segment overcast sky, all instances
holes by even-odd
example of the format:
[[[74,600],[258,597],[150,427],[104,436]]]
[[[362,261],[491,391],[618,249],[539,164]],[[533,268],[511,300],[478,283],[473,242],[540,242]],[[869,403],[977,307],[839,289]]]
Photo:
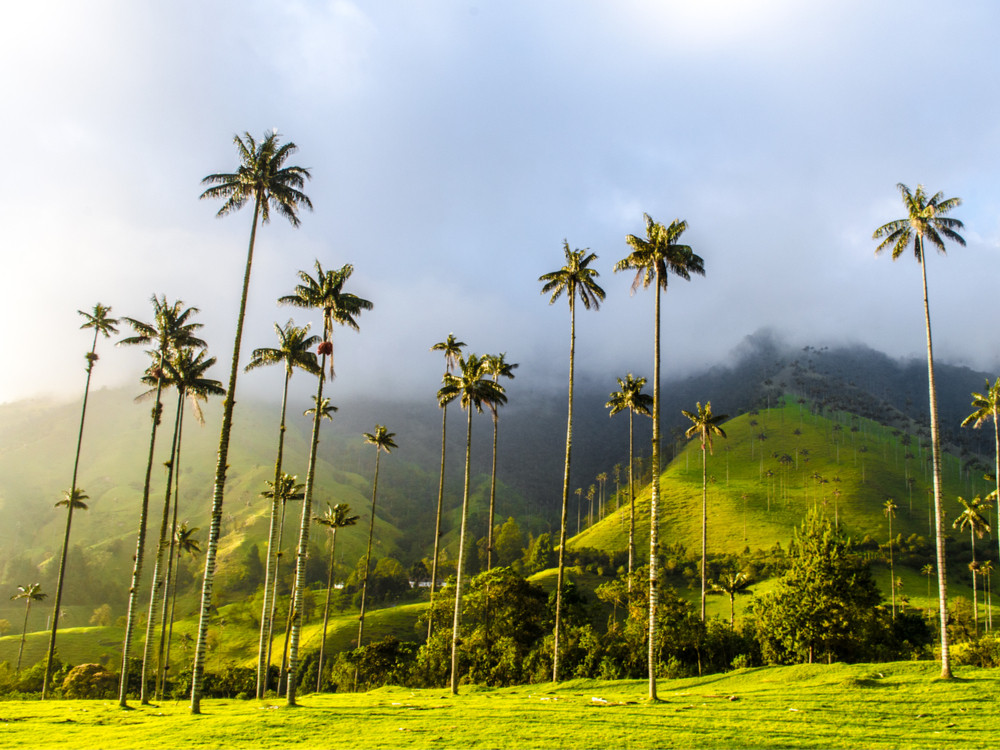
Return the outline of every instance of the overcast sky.
[[[522,382],[555,383],[565,378],[569,313],[564,299],[549,308],[537,277],[563,265],[562,241],[594,251],[608,300],[599,312],[578,313],[578,367],[598,376],[652,372],[652,293],[629,294],[630,278],[611,270],[628,251],[624,236],[643,231],[643,211],[660,221],[688,220],[687,242],[704,258],[707,275],[689,282],[673,279],[664,301],[664,376],[724,361],[745,336],[767,326],[804,345],[860,341],[896,356],[922,356],[924,345],[919,268],[912,258],[874,257],[873,229],[904,214],[896,182],[958,196],[968,245],[928,259],[936,349],[943,359],[993,370],[998,364],[1000,329],[995,320],[1000,241],[1000,5],[988,0],[945,5],[917,0],[540,1],[184,2],[71,1],[12,4],[0,29],[5,146],[0,187],[0,342],[0,402],[42,394],[79,394],[89,339],[75,310],[110,303],[114,313],[148,320],[154,292],[199,308],[213,355],[229,360],[251,211],[216,219],[217,202],[199,201],[202,176],[237,168],[233,134],[274,129],[299,147],[291,162],[313,172],[306,189],[315,207],[295,231],[280,217],[259,232],[243,353],[274,342],[273,322],[315,317],[274,303],[294,286],[296,270],[354,264],[349,290],[374,302],[357,332],[337,331],[338,388],[411,394],[435,391],[443,362],[427,348],[453,331],[476,352],[506,352]],[[102,344],[94,386],[133,383],[144,363],[140,354]],[[243,375],[240,390],[271,388],[279,373]]]

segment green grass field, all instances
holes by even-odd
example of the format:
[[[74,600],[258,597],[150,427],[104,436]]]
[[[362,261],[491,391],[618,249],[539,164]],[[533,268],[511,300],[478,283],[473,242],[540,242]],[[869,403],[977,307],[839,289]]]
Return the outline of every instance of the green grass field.
[[[465,686],[455,698],[445,689],[419,690],[384,688],[365,694],[305,695],[298,709],[287,709],[275,702],[205,700],[201,717],[190,716],[186,701],[121,711],[113,701],[0,702],[0,747],[69,748],[445,748],[755,748],[995,748],[1000,737],[1000,675],[995,671],[961,667],[956,680],[939,681],[934,663],[891,663],[876,665],[805,665],[744,670],[722,675],[659,682],[659,703],[649,703],[645,681],[604,682],[585,680],[493,690]]]

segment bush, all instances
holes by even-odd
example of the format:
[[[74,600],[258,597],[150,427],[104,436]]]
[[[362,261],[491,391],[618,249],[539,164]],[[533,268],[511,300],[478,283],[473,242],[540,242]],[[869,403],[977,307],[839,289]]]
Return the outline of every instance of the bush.
[[[63,693],[66,698],[81,699],[93,699],[112,698],[116,696],[120,676],[107,670],[103,665],[92,663],[77,665],[67,674],[62,684]]]

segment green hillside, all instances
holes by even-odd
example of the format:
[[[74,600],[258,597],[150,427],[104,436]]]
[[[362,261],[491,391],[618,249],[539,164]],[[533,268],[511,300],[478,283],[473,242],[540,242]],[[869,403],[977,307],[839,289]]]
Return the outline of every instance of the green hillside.
[[[808,509],[817,508],[838,519],[849,535],[859,540],[868,535],[884,543],[889,535],[882,504],[891,496],[898,507],[892,534],[930,536],[928,511],[931,485],[929,450],[920,440],[872,421],[841,412],[823,416],[811,412],[809,407],[786,398],[780,406],[734,417],[723,425],[728,439],[714,438],[714,455],[708,455],[708,549],[715,553],[738,553],[745,548],[766,549],[778,542],[785,546]],[[665,545],[680,544],[691,550],[700,548],[701,528],[702,472],[700,442],[689,441],[661,474],[660,539]],[[624,505],[614,512],[614,497],[607,504],[612,512],[570,540],[570,549],[589,547],[609,551],[627,548],[628,508]],[[943,456],[945,510],[954,516],[958,508],[953,498],[991,491],[980,473],[963,469],[958,456]],[[647,482],[636,494],[636,544],[639,551],[648,547],[650,489]]]

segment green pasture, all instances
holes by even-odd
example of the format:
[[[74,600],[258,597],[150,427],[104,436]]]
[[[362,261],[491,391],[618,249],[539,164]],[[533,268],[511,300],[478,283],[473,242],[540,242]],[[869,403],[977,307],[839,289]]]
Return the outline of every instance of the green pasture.
[[[646,681],[606,682],[583,680],[493,690],[463,686],[457,698],[446,689],[413,690],[388,686],[365,694],[305,695],[299,708],[289,709],[274,701],[204,700],[201,716],[190,716],[186,700],[123,710],[113,701],[0,702],[0,747],[70,748],[361,748],[804,748],[994,748],[1000,735],[1000,674],[964,666],[950,682],[937,679],[938,667],[931,663],[890,663],[875,665],[803,665],[742,670],[726,674],[659,682],[659,702],[648,702]]]

